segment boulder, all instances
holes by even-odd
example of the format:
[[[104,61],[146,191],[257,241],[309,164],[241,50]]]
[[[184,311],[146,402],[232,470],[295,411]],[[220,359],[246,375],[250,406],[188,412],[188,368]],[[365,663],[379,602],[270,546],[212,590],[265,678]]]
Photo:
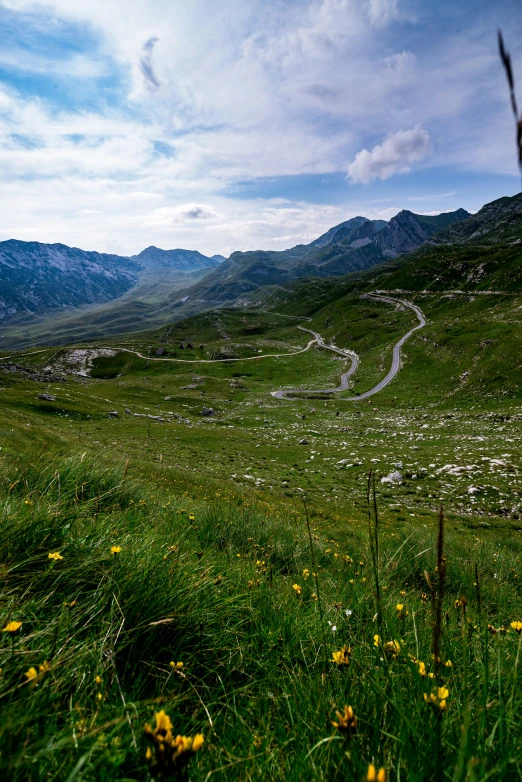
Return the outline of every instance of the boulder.
[[[309,441],[305,438],[304,438],[299,441],[300,446],[301,445],[305,445],[309,444]]]
[[[110,418],[117,418],[119,417],[119,413],[116,411],[109,411],[108,415],[109,415]]]
[[[41,393],[43,394],[39,394],[37,398],[41,400],[52,402],[56,401],[56,397],[51,394],[45,393]]]
[[[211,416],[215,414],[214,408],[203,406],[201,413],[202,416]]]
[[[393,471],[386,476],[381,479],[381,483],[401,483],[403,479],[401,473],[397,471]]]

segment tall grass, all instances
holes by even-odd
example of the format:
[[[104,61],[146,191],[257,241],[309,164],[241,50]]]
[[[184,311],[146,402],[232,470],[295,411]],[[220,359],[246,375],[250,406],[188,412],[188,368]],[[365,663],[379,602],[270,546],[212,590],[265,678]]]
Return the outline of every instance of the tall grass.
[[[509,623],[522,619],[520,588],[520,545],[517,538],[503,540],[490,529],[480,536],[450,530],[437,550],[438,527],[373,525],[370,547],[366,520],[351,523],[348,535],[332,543],[312,515],[306,520],[302,507],[262,509],[245,494],[240,503],[224,496],[213,501],[194,501],[130,477],[124,467],[94,463],[88,456],[62,457],[34,452],[4,466],[0,501],[1,623],[23,622],[15,633],[3,632],[0,639],[0,777],[11,780],[147,780],[145,726],[161,708],[169,714],[176,732],[187,735],[203,732],[206,744],[189,762],[190,779],[363,780],[370,763],[386,769],[389,779],[513,779],[521,777],[520,635]],[[336,710],[351,704],[359,721],[356,734],[347,736],[332,726]],[[336,665],[331,654],[345,646],[351,649],[349,665]],[[429,698],[438,686],[447,689],[446,708]],[[435,586],[445,556],[445,593]],[[434,605],[439,638],[433,647]]]

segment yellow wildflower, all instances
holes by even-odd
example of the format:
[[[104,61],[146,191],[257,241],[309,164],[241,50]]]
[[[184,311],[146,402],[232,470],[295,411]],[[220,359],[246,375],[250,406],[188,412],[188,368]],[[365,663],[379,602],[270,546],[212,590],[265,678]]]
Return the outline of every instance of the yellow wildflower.
[[[302,589],[300,585],[296,583],[292,585],[292,587],[295,592],[297,596],[301,595],[302,591]]]
[[[345,705],[343,712],[336,711],[337,721],[332,721],[332,725],[342,734],[348,737],[357,732],[357,718],[352,707]]]
[[[445,711],[447,708],[447,699],[449,695],[449,690],[445,686],[441,687],[438,687],[434,690],[430,694],[424,693],[424,699],[426,703],[431,705],[441,711]]]
[[[444,663],[445,667],[452,668],[453,666],[452,661],[450,660],[448,660]]]
[[[176,670],[180,670],[184,667],[184,663],[180,661],[178,662],[171,661],[170,663],[170,667]]]
[[[380,646],[381,642],[380,636],[377,634],[375,634],[374,637],[374,647],[378,648]]]
[[[99,675],[98,674],[95,678],[95,683],[98,685],[100,685],[102,681]]]
[[[37,672],[36,668],[32,667],[31,667],[24,674],[28,681],[34,680],[37,676]]]
[[[338,667],[343,666],[348,666],[350,663],[351,648],[345,645],[340,651],[334,652],[332,654],[332,661],[336,663]]]
[[[367,771],[366,782],[386,782],[386,771],[382,767],[377,771],[374,765],[370,764]]]
[[[121,546],[114,545],[116,546],[112,546],[110,550],[113,555],[121,552]]]
[[[15,632],[22,626],[22,622],[12,621],[6,625],[2,632],[7,632],[11,633],[11,634]]]
[[[308,569],[306,567],[302,572],[303,578],[306,580],[309,576],[310,574]]]
[[[418,671],[420,675],[420,676],[425,677],[426,675],[426,670],[425,663],[421,661],[418,661]]]
[[[395,640],[384,643],[384,650],[387,656],[392,656],[395,660],[399,654],[401,650],[401,644],[398,640]]]
[[[146,752],[146,759],[154,770],[167,777],[172,776],[189,761],[190,757],[200,749],[204,742],[203,734],[197,734],[193,737],[178,735],[174,737],[172,731],[173,726],[168,715],[163,710],[155,714],[156,726],[153,730],[150,725],[145,724],[145,734],[154,745],[155,753],[151,750]]]
[[[402,612],[404,607],[403,604],[397,604],[396,607],[397,612]]]
[[[511,628],[515,630],[519,635],[522,631],[522,622],[520,621],[515,621],[510,623]]]
[[[59,552],[53,552],[48,554],[48,558],[53,560],[55,561],[63,559],[63,555],[62,557]]]

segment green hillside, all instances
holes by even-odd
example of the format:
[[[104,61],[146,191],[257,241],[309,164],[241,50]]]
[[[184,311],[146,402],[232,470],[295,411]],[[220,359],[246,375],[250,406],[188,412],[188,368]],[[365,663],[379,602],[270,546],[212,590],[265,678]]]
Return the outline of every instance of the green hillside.
[[[431,245],[372,269],[335,279],[301,279],[257,290],[248,307],[220,307],[173,321],[169,303],[152,328],[137,331],[139,308],[127,322],[128,333],[78,342],[3,354],[0,364],[0,563],[0,777],[19,782],[29,779],[113,781],[159,779],[365,780],[373,766],[390,780],[511,780],[520,777],[522,698],[518,688],[522,626],[522,328],[521,250],[506,240],[497,219],[495,241]],[[427,322],[403,345],[400,370],[388,386],[366,400],[358,399],[388,374],[394,345],[419,321],[400,299],[420,306]],[[356,351],[360,363],[347,391],[329,396],[314,391],[336,388],[351,359],[327,349],[331,345]],[[270,392],[281,389],[307,390],[309,396],[275,399]],[[375,291],[387,292],[387,301],[368,296]]]

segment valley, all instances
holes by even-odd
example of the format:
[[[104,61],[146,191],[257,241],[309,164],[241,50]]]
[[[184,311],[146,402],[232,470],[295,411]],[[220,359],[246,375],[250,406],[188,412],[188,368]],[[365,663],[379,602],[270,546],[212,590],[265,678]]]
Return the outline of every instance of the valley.
[[[249,296],[174,319],[163,297],[184,293],[149,279],[151,317],[140,318],[131,292],[94,310],[58,314],[27,323],[31,333],[0,354],[0,511],[2,515],[0,690],[5,718],[0,721],[0,769],[15,781],[36,768],[36,778],[102,780],[145,778],[148,763],[143,725],[162,709],[205,743],[190,761],[190,778],[302,780],[365,779],[370,763],[385,768],[389,778],[430,779],[443,769],[473,768],[476,780],[519,776],[521,699],[518,689],[522,610],[522,292],[520,254],[511,220],[505,233],[495,213],[495,241],[436,243],[437,233],[411,253],[339,277],[303,278],[257,287]],[[334,724],[347,703],[352,705],[360,726],[348,739]],[[441,631],[440,662],[433,655],[434,634]],[[444,230],[467,232],[465,219]],[[504,744],[490,740],[501,723]],[[439,625],[435,608],[439,600],[445,608]],[[92,333],[80,331],[93,313]],[[448,693],[441,709],[436,688]]]

